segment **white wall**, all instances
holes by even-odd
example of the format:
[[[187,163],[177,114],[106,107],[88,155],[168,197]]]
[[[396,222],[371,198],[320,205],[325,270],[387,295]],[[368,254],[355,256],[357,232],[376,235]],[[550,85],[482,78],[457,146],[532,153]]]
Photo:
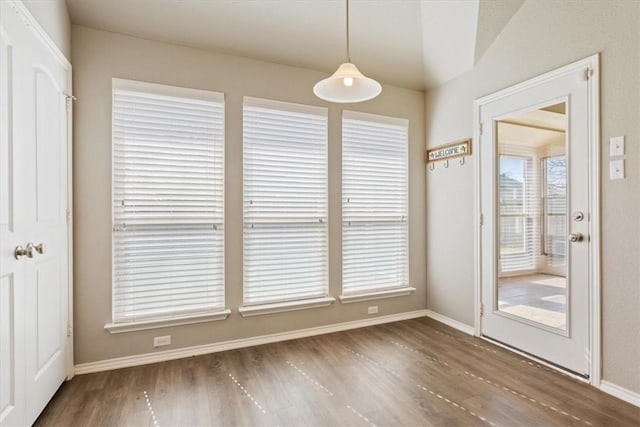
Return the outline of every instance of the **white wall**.
[[[65,0],[22,0],[23,3],[53,41],[68,60],[71,56],[71,29],[70,20],[67,7]]]
[[[382,315],[425,309],[426,301],[425,185],[423,157],[424,143],[424,93],[385,85],[381,96],[372,101],[345,107],[349,109],[410,119],[410,161],[409,218],[410,240],[410,282],[418,290],[410,296],[343,305],[338,301],[331,307],[247,318],[241,318],[235,309],[242,304],[242,101],[244,95],[329,107],[329,183],[330,295],[340,295],[341,223],[340,169],[341,165],[341,106],[320,101],[312,93],[313,84],[327,75],[319,72],[215,53],[74,26],[72,56],[74,70],[74,93],[78,98],[74,110],[74,191],[75,361],[81,363],[154,351],[152,336],[172,334],[172,346],[163,349],[190,346],[367,318],[367,305],[378,304]],[[227,305],[234,311],[227,320],[155,330],[111,335],[102,328],[111,320],[111,81],[113,77],[218,91],[226,93],[226,168],[225,172],[226,216],[226,285]]]
[[[426,117],[427,147],[472,136],[472,104],[474,99],[601,51],[602,222],[603,378],[635,392],[640,392],[640,124],[640,2],[629,0],[610,1],[606,0],[580,1],[529,0],[524,3],[473,70],[441,87],[428,92],[426,96]],[[449,169],[438,168],[427,176],[428,283],[427,308],[469,325],[473,325],[474,261],[473,232],[474,171],[471,163],[461,167],[453,163]],[[608,138],[619,135],[627,135],[626,180],[608,181]]]

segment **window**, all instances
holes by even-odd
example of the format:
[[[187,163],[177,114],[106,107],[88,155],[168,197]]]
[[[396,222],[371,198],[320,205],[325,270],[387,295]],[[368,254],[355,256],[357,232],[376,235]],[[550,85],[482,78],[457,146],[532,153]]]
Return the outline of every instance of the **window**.
[[[328,296],[327,163],[327,110],[323,108],[245,97],[243,109],[244,238],[244,306],[319,298]]]
[[[345,111],[343,115],[342,174],[342,195],[343,263],[342,268],[343,294],[347,296],[408,287],[408,142],[408,120]]]
[[[566,265],[567,237],[566,215],[567,179],[567,165],[566,156],[553,156],[542,159],[543,169],[543,205],[544,219],[542,224],[543,228],[542,236],[543,240],[542,244],[544,253],[547,257],[547,264],[551,267],[562,267]]]
[[[162,319],[202,315],[224,310],[224,164],[224,99],[222,94],[204,91],[113,79],[113,182],[113,323],[147,322]]]
[[[537,250],[536,232],[537,210],[536,200],[537,188],[537,177],[533,157],[511,155],[500,155],[499,161],[500,235],[500,272],[512,272],[535,269]]]

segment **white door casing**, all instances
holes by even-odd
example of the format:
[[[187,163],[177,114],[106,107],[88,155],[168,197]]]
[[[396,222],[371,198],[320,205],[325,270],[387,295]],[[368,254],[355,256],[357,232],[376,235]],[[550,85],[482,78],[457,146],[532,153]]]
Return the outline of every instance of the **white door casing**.
[[[479,99],[474,103],[476,122],[474,136],[477,143],[476,172],[477,176],[476,201],[478,216],[476,242],[476,334],[490,338],[567,369],[598,383],[600,365],[599,322],[599,210],[598,59],[596,55]],[[583,242],[569,243],[568,300],[568,330],[565,334],[507,316],[498,311],[496,290],[497,276],[497,244],[498,238],[496,213],[497,157],[496,121],[516,113],[544,107],[559,102],[567,102],[568,180],[568,212],[583,211],[588,219],[582,222],[569,221],[569,233],[579,232],[587,237]]]
[[[67,221],[69,198],[68,113],[65,105],[70,77],[70,64],[60,60],[59,52],[51,50],[51,43],[21,3],[3,1],[0,5],[1,71],[0,148],[0,282],[0,376],[3,380],[0,389],[0,425],[27,425],[33,423],[44,407],[67,376],[71,339],[66,335],[69,316],[69,228]],[[31,256],[13,257],[16,246],[26,247],[28,243],[43,244],[42,254],[33,248]]]

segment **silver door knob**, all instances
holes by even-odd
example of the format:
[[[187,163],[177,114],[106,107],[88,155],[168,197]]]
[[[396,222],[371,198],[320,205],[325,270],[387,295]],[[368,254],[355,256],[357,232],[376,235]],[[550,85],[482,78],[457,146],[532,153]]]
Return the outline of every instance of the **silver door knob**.
[[[28,255],[28,250],[24,248],[20,245],[18,245],[14,250],[14,256],[16,259],[20,259],[20,258]]]
[[[572,242],[579,242],[583,240],[584,238],[583,234],[581,233],[571,233],[568,238],[569,241]]]
[[[43,243],[36,245],[32,244],[34,243],[28,242],[25,249],[26,253],[26,257],[33,258],[36,253],[41,254],[45,253],[45,247]]]

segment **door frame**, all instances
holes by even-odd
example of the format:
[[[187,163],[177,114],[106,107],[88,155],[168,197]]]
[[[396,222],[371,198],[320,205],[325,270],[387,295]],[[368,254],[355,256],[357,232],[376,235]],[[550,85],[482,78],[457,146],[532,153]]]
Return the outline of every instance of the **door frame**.
[[[72,65],[40,24],[30,12],[21,0],[8,0],[8,2],[35,36],[55,58],[61,67],[65,70],[67,78],[66,108],[67,140],[67,180],[66,184],[67,192],[66,218],[67,224],[67,275],[68,279],[67,322],[67,337],[66,346],[67,356],[66,365],[67,381],[74,377],[74,364],[73,343],[74,339],[73,328],[73,213],[73,104],[75,98],[72,94]]]
[[[475,175],[474,220],[475,247],[474,308],[474,335],[482,339],[482,260],[481,247],[482,243],[481,180],[481,168],[480,153],[482,149],[480,143],[482,131],[480,117],[481,107],[495,101],[532,88],[566,74],[573,73],[587,80],[588,149],[589,157],[589,209],[590,213],[589,232],[589,341],[590,361],[589,384],[600,386],[601,376],[601,257],[600,234],[600,153],[599,52],[591,56],[540,75],[475,100],[473,106],[474,110],[473,139],[476,143],[474,159]],[[531,358],[528,354],[517,352],[523,356]],[[511,347],[504,347],[513,351]]]

